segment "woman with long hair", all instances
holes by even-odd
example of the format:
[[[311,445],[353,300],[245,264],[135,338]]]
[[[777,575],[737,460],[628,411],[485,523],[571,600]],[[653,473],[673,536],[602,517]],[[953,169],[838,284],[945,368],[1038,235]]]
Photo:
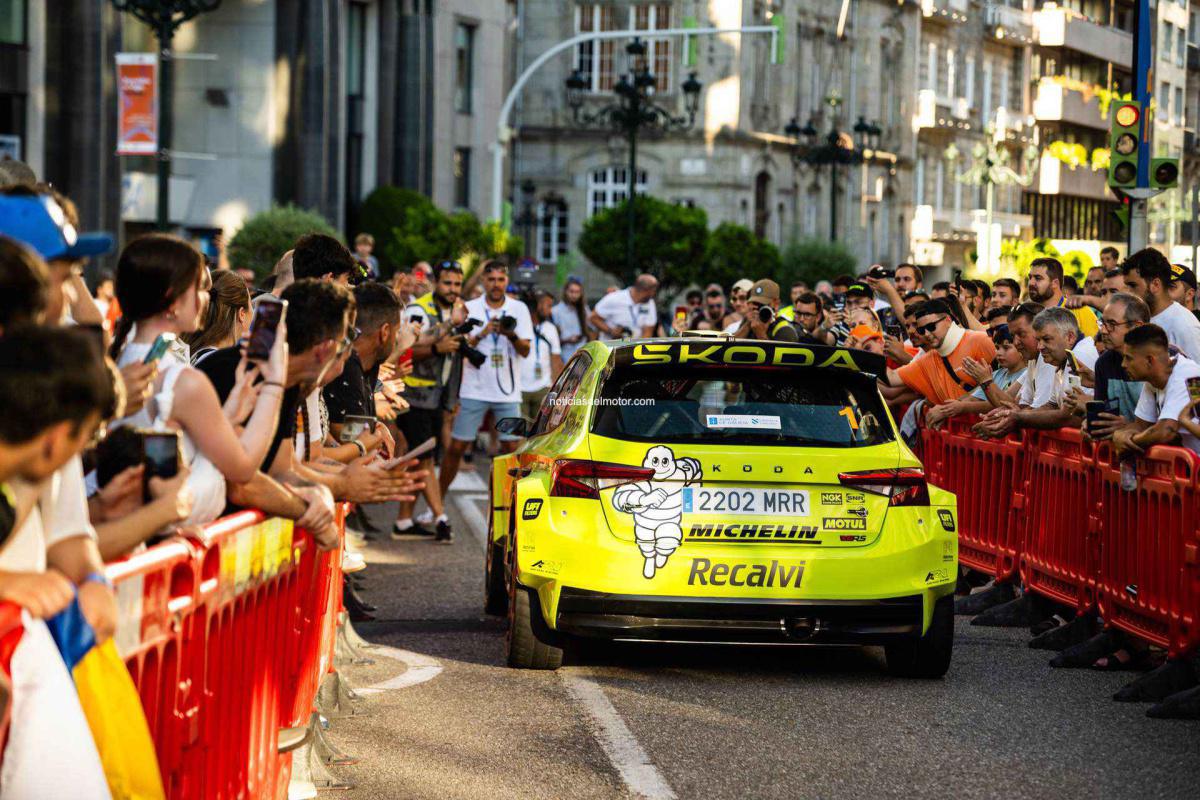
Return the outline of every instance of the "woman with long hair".
[[[237,385],[223,408],[209,379],[189,364],[185,347],[172,347],[160,358],[152,396],[143,409],[117,423],[161,430],[177,430],[180,435],[184,462],[190,466],[189,483],[195,502],[186,524],[200,524],[217,519],[225,505],[225,482],[245,483],[251,480],[266,456],[277,426],[287,369],[286,330],[282,322],[269,360],[251,367],[243,358]],[[143,361],[161,334],[180,336],[196,332],[203,320],[209,277],[203,257],[193,246],[173,236],[154,234],[131,241],[119,258],[116,275],[116,295],[123,312],[113,336],[112,353],[119,365]],[[230,419],[246,423],[239,435]],[[264,379],[259,390],[253,387],[260,370]]]
[[[180,338],[190,346],[191,364],[196,365],[207,355],[219,349],[234,346],[247,334],[251,315],[251,297],[245,281],[241,276],[228,270],[212,272],[212,281],[203,322],[199,329],[191,333],[185,333]]]

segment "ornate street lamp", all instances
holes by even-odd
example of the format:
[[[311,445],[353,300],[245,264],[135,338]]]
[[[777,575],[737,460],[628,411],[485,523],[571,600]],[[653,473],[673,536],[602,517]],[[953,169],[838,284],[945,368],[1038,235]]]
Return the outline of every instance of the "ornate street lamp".
[[[784,128],[784,135],[793,140],[791,155],[795,169],[803,164],[815,168],[827,165],[830,169],[830,239],[837,241],[837,210],[838,168],[843,165],[851,165],[865,162],[877,148],[882,131],[878,124],[866,121],[861,115],[852,129],[858,140],[838,128],[837,109],[841,100],[835,93],[826,98],[830,109],[831,128],[822,142],[818,143],[818,131],[812,118],[802,127],[794,116]]]
[[[588,127],[603,127],[623,134],[628,139],[629,149],[628,182],[626,213],[628,222],[627,243],[627,271],[631,281],[636,274],[634,240],[636,229],[635,210],[638,136],[643,129],[661,133],[685,130],[693,126],[699,107],[699,99],[703,86],[693,71],[680,86],[685,100],[685,113],[679,117],[651,100],[657,81],[646,60],[647,46],[640,38],[635,38],[625,47],[630,71],[620,76],[613,89],[618,101],[589,112],[584,110],[585,93],[589,87],[588,81],[580,70],[576,69],[565,81],[566,99],[577,125]]]
[[[214,10],[221,5],[221,0],[111,0],[117,11],[130,13],[153,30],[160,44],[159,107],[159,146],[157,168],[157,227],[161,230],[169,229],[169,189],[170,165],[173,130],[172,98],[173,90],[173,57],[171,43],[176,30],[186,22],[200,14]]]

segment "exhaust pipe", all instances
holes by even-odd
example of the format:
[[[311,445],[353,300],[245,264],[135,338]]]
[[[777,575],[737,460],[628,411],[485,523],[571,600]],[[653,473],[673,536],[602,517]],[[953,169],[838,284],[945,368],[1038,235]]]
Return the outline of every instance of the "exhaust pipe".
[[[781,631],[790,639],[797,641],[807,641],[814,637],[820,630],[820,623],[819,619],[800,617],[780,619]]]

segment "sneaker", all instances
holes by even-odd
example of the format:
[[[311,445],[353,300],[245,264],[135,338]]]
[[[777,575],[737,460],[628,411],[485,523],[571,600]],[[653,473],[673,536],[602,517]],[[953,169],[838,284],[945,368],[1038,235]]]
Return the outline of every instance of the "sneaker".
[[[392,539],[399,539],[409,536],[416,536],[431,537],[435,535],[435,532],[419,524],[415,523],[409,527],[402,530],[395,524],[391,536]]]
[[[434,516],[432,512],[427,510],[415,517],[413,521],[417,524],[427,528],[434,524]]]
[[[344,550],[342,556],[342,573],[349,573],[358,572],[366,568],[366,564],[361,554],[354,552]]]
[[[435,539],[438,543],[449,544],[453,542],[453,535],[450,523],[447,521],[438,521],[436,525],[436,534]]]

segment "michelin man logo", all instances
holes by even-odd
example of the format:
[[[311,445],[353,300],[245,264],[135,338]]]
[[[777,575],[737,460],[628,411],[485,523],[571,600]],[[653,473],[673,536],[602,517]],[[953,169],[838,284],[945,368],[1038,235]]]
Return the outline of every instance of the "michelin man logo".
[[[612,504],[617,511],[634,515],[636,543],[645,559],[643,574],[646,579],[653,578],[657,570],[665,566],[669,557],[682,542],[682,487],[702,479],[701,463],[693,458],[676,459],[670,447],[660,445],[649,448],[641,465],[654,471],[650,479],[622,485],[613,493]]]

